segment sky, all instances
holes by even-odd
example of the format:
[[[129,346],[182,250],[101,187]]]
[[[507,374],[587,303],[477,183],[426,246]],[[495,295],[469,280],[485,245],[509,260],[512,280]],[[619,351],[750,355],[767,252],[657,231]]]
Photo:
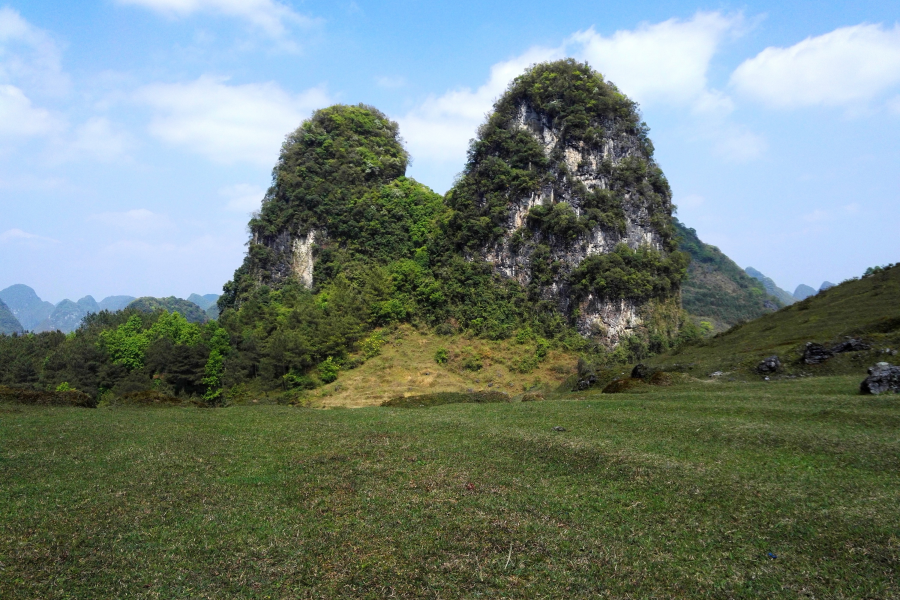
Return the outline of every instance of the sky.
[[[319,108],[337,103],[374,105],[397,121],[413,160],[407,174],[444,194],[464,164],[468,142],[510,80],[536,62],[571,56],[588,63],[640,104],[659,162],[671,185],[679,219],[744,267],[754,266],[791,293],[801,282],[814,287],[860,275],[867,267],[900,261],[900,25],[896,2],[590,2],[484,1],[96,0],[77,2],[0,0],[0,288],[24,282],[50,302],[87,295],[180,296],[218,292],[243,260],[249,215],[260,206],[284,137]]]

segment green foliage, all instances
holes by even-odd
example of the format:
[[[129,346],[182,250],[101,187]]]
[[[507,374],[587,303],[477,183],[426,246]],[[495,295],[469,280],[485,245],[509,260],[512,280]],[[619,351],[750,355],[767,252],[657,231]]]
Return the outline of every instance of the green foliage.
[[[360,343],[360,349],[367,360],[379,355],[381,353],[381,349],[385,343],[382,333],[380,331],[376,331]]]
[[[318,373],[321,380],[325,383],[331,383],[337,379],[340,367],[333,359],[330,355],[327,359],[318,365]]]
[[[653,161],[653,148],[647,135],[648,128],[640,119],[637,106],[587,65],[568,59],[536,65],[514,80],[495,106],[493,112],[470,147],[466,166],[462,176],[447,195],[447,203],[453,210],[447,222],[447,232],[458,248],[471,251],[497,243],[504,234],[510,204],[551,188],[558,198],[568,193],[579,201],[580,217],[565,203],[533,207],[529,215],[529,227],[539,227],[562,243],[571,243],[588,231],[599,226],[613,233],[624,234],[625,220],[622,205],[626,200],[644,208],[650,216],[651,223],[663,239],[667,250],[672,250],[671,191],[660,169]],[[606,139],[623,136],[637,137],[641,155],[626,158],[615,164],[608,162],[601,167],[610,182],[611,189],[588,189],[570,170],[564,159],[563,148],[590,148],[599,152]],[[559,133],[558,145],[548,156],[536,138],[520,126],[522,106],[537,114],[544,124]]]
[[[178,298],[172,297],[163,298],[143,297],[131,302],[127,307],[146,313],[153,313],[160,310],[164,310],[170,313],[177,312],[187,319],[191,323],[201,324],[206,323],[209,319],[205,312],[198,306],[192,302]]]
[[[624,244],[619,244],[613,252],[606,254],[590,255],[574,269],[571,278],[575,292],[582,295],[592,294],[599,298],[614,299],[621,298],[644,299],[656,297],[667,297],[675,292],[685,275],[689,259],[685,253],[674,252],[664,257],[657,251],[645,246],[634,251]]]
[[[67,382],[62,382],[56,387],[55,391],[59,392],[76,391],[78,391]]]
[[[443,347],[436,349],[434,358],[435,362],[442,365],[447,363],[450,357],[449,353],[447,349]]]
[[[781,302],[767,294],[763,284],[749,275],[717,248],[702,242],[694,230],[673,219],[678,238],[679,249],[689,254],[691,259],[686,278],[681,287],[683,307],[691,315],[715,319],[726,327],[743,320],[753,320],[782,306]]]
[[[125,367],[129,372],[143,367],[146,350],[150,344],[149,336],[145,334],[141,317],[137,315],[132,315],[127,322],[112,330],[103,331],[100,336],[100,343],[112,359],[113,363]]]

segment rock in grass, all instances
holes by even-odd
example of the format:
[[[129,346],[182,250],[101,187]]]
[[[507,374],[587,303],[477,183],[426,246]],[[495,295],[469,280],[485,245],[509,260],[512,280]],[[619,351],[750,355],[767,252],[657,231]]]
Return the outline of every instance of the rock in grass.
[[[641,379],[646,380],[650,378],[653,374],[654,370],[647,366],[642,363],[638,363],[633,369],[631,373],[631,378]]]
[[[847,337],[845,340],[837,344],[830,349],[834,354],[846,352],[853,352],[867,350],[871,349],[871,345],[866,343],[860,339]]]
[[[820,344],[811,342],[807,342],[802,359],[805,364],[819,364],[824,362],[834,356],[834,352]]]
[[[861,393],[876,395],[889,392],[896,393],[900,392],[900,366],[894,366],[886,362],[880,362],[868,369],[869,376],[861,383],[860,388]]]
[[[774,356],[767,357],[756,366],[756,371],[761,374],[776,373],[781,367],[781,361],[777,355],[772,355]]]

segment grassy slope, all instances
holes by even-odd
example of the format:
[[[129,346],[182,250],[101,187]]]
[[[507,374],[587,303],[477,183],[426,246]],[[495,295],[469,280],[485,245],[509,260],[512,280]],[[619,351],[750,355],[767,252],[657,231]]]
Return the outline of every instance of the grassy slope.
[[[392,333],[386,334],[386,343],[379,356],[370,359],[356,369],[341,372],[338,381],[308,393],[305,399],[309,405],[323,407],[357,407],[378,405],[391,398],[440,392],[475,390],[500,391],[515,397],[534,387],[554,389],[576,370],[577,354],[553,351],[530,373],[522,373],[516,370],[522,359],[534,355],[535,346],[531,343],[519,344],[509,340],[497,342],[460,336],[439,336],[421,333],[408,326],[402,326]],[[482,369],[475,371],[463,369],[462,362],[465,357],[474,354],[482,356]],[[438,365],[434,359],[436,351],[442,347],[448,350],[451,358],[448,364]]]
[[[656,365],[678,363],[691,365],[690,372],[698,376],[718,370],[748,373],[764,357],[777,353],[786,364],[787,373],[799,374],[856,373],[864,376],[866,367],[880,360],[890,359],[879,352],[885,347],[896,349],[900,346],[900,268],[894,267],[874,276],[847,282],[713,338],[698,346],[688,347],[677,353],[656,357],[646,362]],[[806,342],[829,344],[840,341],[843,336],[859,336],[875,345],[872,351],[842,354],[821,365],[800,365],[799,360]]]
[[[696,231],[673,219],[679,239],[679,249],[691,255],[687,279],[682,285],[682,297],[683,307],[698,320],[706,320],[713,324],[716,331],[724,330],[738,322],[755,319],[782,306],[781,302],[767,295],[764,285],[749,275],[716,247],[704,243],[697,237]]]
[[[834,377],[768,383],[699,383],[677,388],[653,388],[646,394],[578,395],[579,401],[444,406],[426,409],[309,410],[275,406],[242,406],[223,409],[62,409],[0,406],[0,598],[220,598],[543,597],[900,598],[898,523],[900,519],[900,406],[895,399],[858,396],[855,377]]]

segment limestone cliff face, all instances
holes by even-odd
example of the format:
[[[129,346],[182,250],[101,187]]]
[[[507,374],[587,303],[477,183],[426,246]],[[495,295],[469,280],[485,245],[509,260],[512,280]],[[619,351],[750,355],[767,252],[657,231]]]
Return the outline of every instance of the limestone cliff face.
[[[583,335],[601,338],[611,346],[645,326],[652,294],[625,295],[578,285],[579,267],[588,257],[609,254],[623,245],[632,250],[649,250],[663,258],[673,250],[670,189],[652,157],[652,147],[633,104],[586,66],[569,61],[538,66],[515,81],[498,103],[471,150],[469,163],[457,188],[450,193],[450,203],[470,218],[492,218],[493,231],[467,246],[469,254],[491,263],[499,274],[517,280],[538,298],[555,303]],[[507,188],[505,198],[483,180],[482,171],[499,172],[498,163],[505,163],[514,181],[530,177],[530,185]],[[580,110],[576,104],[594,104],[595,110]],[[666,296],[677,302],[677,284]]]

